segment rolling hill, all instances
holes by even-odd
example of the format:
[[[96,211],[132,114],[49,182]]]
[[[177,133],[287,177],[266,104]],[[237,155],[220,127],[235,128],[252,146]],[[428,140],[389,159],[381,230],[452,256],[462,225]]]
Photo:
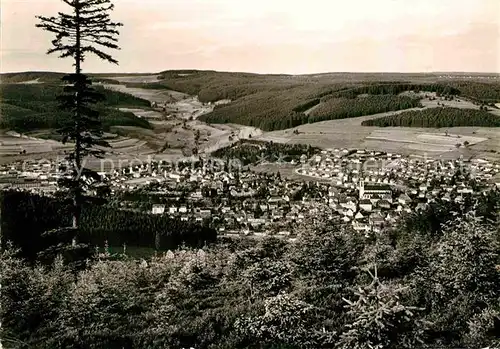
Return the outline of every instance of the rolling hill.
[[[154,75],[155,79],[148,82],[127,82],[127,86],[151,89],[167,89],[198,96],[201,102],[210,103],[229,99],[231,103],[216,105],[213,111],[200,117],[200,120],[210,123],[234,123],[257,127],[267,131],[279,130],[319,121],[353,117],[420,107],[419,100],[410,96],[401,96],[406,91],[427,91],[442,95],[453,95],[468,99],[477,105],[488,104],[492,105],[500,100],[500,84],[497,76],[492,75],[493,79],[470,78],[462,74],[442,76],[438,74],[361,73],[331,73],[308,75],[269,75],[190,70],[166,71]]]
[[[27,81],[37,80],[44,83],[33,83],[29,84],[19,83],[5,83],[5,79],[1,77],[3,82],[0,86],[0,128],[22,132],[26,132],[41,129],[55,129],[61,127],[69,118],[68,113],[58,109],[58,103],[55,97],[62,92],[62,86],[55,84],[60,74],[44,73],[32,73],[34,74],[14,75],[9,76],[10,81],[25,79],[32,79]],[[105,102],[97,105],[96,109],[100,112],[102,124],[106,131],[112,126],[136,126],[146,128],[151,127],[148,121],[137,117],[132,113],[118,110],[119,107],[134,107],[149,108],[150,102],[137,98],[130,95],[105,89],[102,86],[95,87],[102,92],[106,98]]]
[[[216,103],[213,111],[198,118],[208,123],[231,123],[257,127],[265,131],[281,130],[313,122],[363,116],[392,111],[398,111],[422,106],[417,96],[405,95],[406,91],[427,91],[442,95],[453,95],[468,99],[477,105],[492,104],[500,101],[500,83],[497,75],[490,79],[471,78],[462,74],[449,74],[444,76],[437,73],[422,74],[378,73],[332,73],[305,75],[259,74],[189,70],[169,70],[154,74],[89,74],[96,81],[148,89],[171,90],[197,96],[202,103]],[[2,74],[2,105],[7,104],[2,110],[7,117],[2,120],[3,127],[17,127],[27,123],[37,127],[41,125],[57,125],[59,119],[46,114],[55,106],[48,100],[43,101],[44,107],[36,100],[24,101],[24,96],[16,100],[8,96],[22,84],[13,85],[17,82],[29,81],[45,82],[45,84],[21,85],[27,90],[24,95],[31,96],[39,88],[44,89],[61,77],[62,73],[28,72]],[[126,113],[110,112],[109,107],[122,106],[138,106],[145,107],[147,102],[122,96],[117,92],[110,92],[103,110],[108,116],[104,118],[107,127],[118,122],[140,126],[145,120],[139,121]],[[28,109],[32,120],[15,121],[24,115]],[[125,82],[118,82],[117,77],[131,77]],[[219,100],[227,100],[231,103],[217,104]]]

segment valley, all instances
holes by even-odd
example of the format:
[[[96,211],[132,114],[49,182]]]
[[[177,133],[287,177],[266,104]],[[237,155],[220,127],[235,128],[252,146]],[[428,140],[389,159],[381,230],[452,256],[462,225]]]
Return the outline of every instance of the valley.
[[[408,80],[439,90],[432,82],[459,86],[456,82],[431,76],[381,75],[375,77],[359,74],[304,76],[267,76],[252,74],[205,72],[196,71],[185,75],[180,71],[168,71],[160,74],[130,75],[99,75],[95,84],[107,90],[131,96],[150,104],[118,106],[118,111],[135,115],[138,120],[146,120],[150,126],[112,125],[108,132],[108,140],[111,146],[106,158],[110,163],[144,159],[173,160],[199,154],[208,154],[242,139],[252,139],[282,143],[307,144],[324,148],[363,148],[380,151],[395,152],[408,155],[449,158],[466,157],[480,157],[493,160],[500,159],[500,129],[487,127],[466,127],[434,128],[361,126],[363,121],[396,115],[406,111],[447,107],[475,110],[483,107],[473,99],[465,97],[448,99],[436,92],[426,91],[413,92],[405,91],[398,93],[397,98],[417,99],[421,107],[389,111],[368,115],[313,122],[277,130],[265,131],[243,119],[243,124],[233,123],[238,112],[251,115],[254,102],[259,103],[254,112],[258,115],[263,108],[295,108],[315,95],[323,96],[320,101],[304,110],[303,115],[313,115],[336,95],[347,96],[351,90],[363,92],[363,86],[385,87],[394,82],[396,87]],[[53,139],[52,132],[40,131],[27,132],[24,136],[10,132],[0,132],[0,164],[20,159],[61,156],[67,147]],[[26,76],[31,80],[21,81],[19,76],[10,77],[17,85],[40,86],[54,77],[31,75]],[[214,110],[220,112],[227,109],[235,112],[223,123],[209,123]],[[500,117],[500,110],[490,106],[489,112]],[[366,95],[360,94],[357,99],[365,104]],[[480,96],[486,93],[479,90],[476,94]],[[230,87],[227,82],[235,82]]]

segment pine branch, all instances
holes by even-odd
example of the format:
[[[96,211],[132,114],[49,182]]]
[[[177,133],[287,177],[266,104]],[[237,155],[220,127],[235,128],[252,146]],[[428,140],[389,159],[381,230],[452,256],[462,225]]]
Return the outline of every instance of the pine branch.
[[[114,5],[108,0],[79,1],[71,0],[64,0],[64,2],[72,8],[74,14],[68,14],[59,12],[57,17],[52,17],[36,16],[41,21],[35,26],[56,34],[56,38],[52,42],[53,48],[46,52],[50,54],[58,52],[60,58],[71,57],[76,59],[78,54],[81,61],[85,61],[85,53],[91,53],[102,59],[114,64],[118,63],[111,55],[94,47],[96,45],[112,49],[120,49],[115,43],[119,40],[115,37],[120,34],[115,28],[122,26],[122,23],[112,22],[109,17],[109,12],[114,9]],[[83,41],[87,44],[79,50],[76,45],[77,28],[79,33],[80,43]],[[78,17],[76,14],[78,10]]]
[[[118,64],[118,61],[116,60],[110,55],[92,46],[85,46],[81,48],[81,52],[89,52],[94,54],[100,58],[101,59],[107,61],[111,63]]]

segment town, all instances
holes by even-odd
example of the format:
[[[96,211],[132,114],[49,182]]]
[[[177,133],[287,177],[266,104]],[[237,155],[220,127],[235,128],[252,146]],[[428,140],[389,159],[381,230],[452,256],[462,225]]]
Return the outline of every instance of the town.
[[[277,172],[271,174],[254,171],[236,159],[232,161],[203,157],[193,157],[173,163],[153,160],[143,163],[97,173],[97,177],[82,173],[82,179],[88,186],[88,195],[108,197],[112,204],[123,209],[175,217],[183,221],[207,222],[218,231],[219,236],[247,236],[251,237],[274,236],[291,240],[311,222],[320,219],[331,220],[360,232],[380,231],[394,223],[406,214],[425,209],[433,201],[440,200],[459,203],[469,196],[479,195],[488,188],[500,186],[495,180],[500,172],[500,164],[479,159],[442,161],[438,159],[410,158],[395,154],[356,149],[328,149],[310,157],[302,155],[299,161],[292,160],[284,164],[295,166],[295,173],[304,179],[289,178]],[[7,188],[49,195],[58,191],[58,180],[64,176],[57,162],[31,160],[30,162],[16,163],[0,168],[0,185]]]
[[[2,1],[2,70],[0,82],[0,348],[159,349],[329,349],[500,348],[500,76],[498,56],[499,0],[348,1],[341,4],[333,1],[218,1],[10,0]]]

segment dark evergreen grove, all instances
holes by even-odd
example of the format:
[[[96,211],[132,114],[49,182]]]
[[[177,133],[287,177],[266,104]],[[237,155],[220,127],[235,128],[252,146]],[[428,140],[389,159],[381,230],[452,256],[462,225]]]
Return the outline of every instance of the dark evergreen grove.
[[[58,105],[57,96],[62,94],[64,87],[60,85],[61,81],[55,82],[27,85],[29,84],[4,83],[0,84],[0,129],[14,130],[23,133],[43,129],[57,130],[67,125],[69,120],[73,119],[73,113],[69,110],[60,109]],[[94,106],[99,113],[99,120],[104,131],[109,131],[111,126],[135,126],[145,128],[152,128],[147,120],[136,117],[133,113],[119,110],[118,107],[149,107],[150,103],[145,100],[126,94],[106,89],[101,86],[95,86],[96,90],[104,95],[104,99]],[[62,139],[60,133],[57,138]]]
[[[459,89],[447,84],[440,83],[422,84],[396,83],[391,83],[379,84],[375,83],[363,86],[346,89],[335,92],[330,95],[322,98],[338,98],[342,97],[347,98],[354,98],[360,94],[381,95],[397,95],[403,92],[408,91],[419,92],[423,91],[428,92],[436,92],[437,94],[448,95],[461,95],[461,91]]]
[[[120,247],[124,245],[131,247],[138,247],[162,250],[174,249],[183,244],[193,247],[201,247],[216,240],[216,232],[203,223],[185,222],[164,216],[118,209],[106,203],[104,199],[90,198],[85,200],[82,209],[79,230],[79,239],[82,244],[90,247],[90,251],[86,251],[86,257],[91,258],[92,252],[95,247],[101,247],[105,245]],[[0,208],[2,215],[0,226],[2,234],[2,248],[6,248],[8,242],[20,249],[19,257],[25,258],[29,263],[33,264],[38,262],[51,263],[59,251],[53,251],[54,247],[62,244],[71,243],[71,238],[66,237],[67,230],[56,233],[57,229],[71,224],[72,201],[68,199],[39,196],[23,192],[9,191],[0,192]],[[49,230],[55,234],[46,234]],[[72,252],[65,251],[64,253],[71,254]]]
[[[226,160],[233,159],[237,159],[241,161],[242,165],[256,164],[265,160],[269,162],[283,161],[288,162],[295,161],[296,163],[300,161],[301,156],[305,155],[308,158],[322,150],[316,147],[312,147],[308,145],[298,144],[286,144],[270,142],[250,140],[241,140],[232,145],[219,149],[211,154],[212,156]]]
[[[217,106],[213,112],[201,116],[201,120],[211,123],[223,123],[232,122],[256,127],[269,131],[295,127],[306,123],[355,117],[390,111],[394,111],[411,108],[420,107],[421,104],[417,98],[387,94],[373,95],[365,97],[346,97],[326,98],[322,103],[317,98],[295,107],[289,111],[281,105],[293,100],[293,96],[287,96],[288,92],[283,92],[283,96],[277,96],[269,97],[264,94],[260,97],[261,103],[257,106],[254,99],[244,99],[237,103]],[[310,113],[305,113],[306,109],[313,108]],[[271,103],[268,98],[272,98]]]
[[[448,127],[471,126],[496,127],[500,127],[500,116],[498,116],[483,110],[465,109],[446,107],[439,107],[413,111],[405,111],[395,115],[382,117],[363,121],[362,126],[376,126],[385,127],[392,126],[415,127],[430,127],[437,128]]]

